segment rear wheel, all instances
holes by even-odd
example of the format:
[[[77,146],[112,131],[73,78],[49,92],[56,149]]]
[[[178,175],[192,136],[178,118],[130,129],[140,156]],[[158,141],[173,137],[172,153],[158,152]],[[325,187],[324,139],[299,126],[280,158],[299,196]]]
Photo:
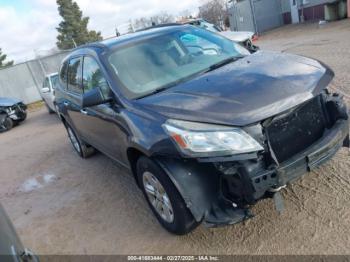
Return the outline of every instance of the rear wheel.
[[[141,186],[141,188],[148,203],[154,214],[160,223],[165,229],[174,234],[181,235],[187,234],[196,228],[199,224],[194,218],[187,207],[183,199],[172,182],[164,171],[154,162],[150,159],[142,156],[137,163],[137,171],[138,181]]]
[[[45,103],[47,109],[49,113],[50,114],[52,114],[56,112],[53,110]]]
[[[68,136],[73,147],[80,157],[85,158],[86,158],[94,154],[95,153],[95,149],[93,147],[89,146],[85,143],[78,137],[73,129],[68,125],[66,125]]]
[[[59,112],[59,108],[57,104],[55,104],[55,111],[60,118]]]
[[[0,124],[0,132],[4,132],[9,130],[12,129],[13,125],[14,127],[14,123],[13,121],[10,117],[6,116],[3,122],[3,123]]]

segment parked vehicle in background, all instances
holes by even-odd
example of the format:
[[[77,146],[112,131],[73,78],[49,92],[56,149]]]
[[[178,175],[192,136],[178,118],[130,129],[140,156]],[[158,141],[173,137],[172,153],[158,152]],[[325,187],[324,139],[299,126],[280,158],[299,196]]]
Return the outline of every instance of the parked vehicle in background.
[[[240,45],[210,31],[188,25],[149,29],[145,31],[86,45],[76,49],[64,60],[60,70],[60,78],[56,93],[56,101],[61,119],[67,130],[68,136],[76,152],[84,158],[92,154],[96,148],[130,170],[159,222],[169,231],[176,234],[186,234],[203,222],[208,226],[232,225],[252,217],[250,207],[263,198],[273,197],[277,208],[281,210],[282,196],[278,191],[331,158],[342,146],[349,147],[349,130],[347,109],[341,97],[327,89],[334,75],[330,68],[318,61],[300,56],[282,53],[261,51],[251,54]],[[200,43],[210,43],[202,47]]]
[[[199,18],[200,19],[192,19],[186,22],[185,23],[185,24],[189,24],[200,27],[213,32],[218,33],[230,39],[231,40],[239,43],[246,48],[252,53],[256,52],[260,48],[253,44],[253,42],[254,32],[244,31],[225,31],[220,27],[216,25],[212,24],[207,21],[203,19]]]
[[[30,252],[29,250],[24,247],[15,230],[9,218],[6,213],[1,204],[0,205],[0,258],[1,262],[35,262],[39,261],[37,257]]]
[[[27,116],[27,115],[26,111],[27,107],[23,102],[18,99],[14,98],[10,98],[0,97],[0,132],[8,131],[9,130],[15,125],[25,120]]]
[[[55,96],[55,89],[58,83],[58,73],[54,73],[47,75],[44,80],[43,83],[41,90],[41,95],[50,114],[56,112],[56,107],[54,102]]]

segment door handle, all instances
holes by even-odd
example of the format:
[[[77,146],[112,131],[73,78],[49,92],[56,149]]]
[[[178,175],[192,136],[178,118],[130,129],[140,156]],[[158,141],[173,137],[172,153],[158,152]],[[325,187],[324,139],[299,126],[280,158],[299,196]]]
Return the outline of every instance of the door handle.
[[[88,113],[85,109],[81,109],[80,112],[85,115],[88,115]]]
[[[70,105],[69,104],[69,103],[65,101],[65,102],[62,103],[66,106]]]

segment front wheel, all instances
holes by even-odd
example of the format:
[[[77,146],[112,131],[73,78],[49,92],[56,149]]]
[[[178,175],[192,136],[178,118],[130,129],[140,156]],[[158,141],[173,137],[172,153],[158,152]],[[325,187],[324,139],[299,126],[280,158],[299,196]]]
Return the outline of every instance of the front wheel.
[[[10,117],[6,116],[3,121],[4,122],[0,123],[0,132],[3,132],[8,131],[13,128],[14,124],[13,120]]]
[[[170,232],[174,234],[181,235],[187,234],[196,228],[200,224],[195,219],[187,207],[183,199],[174,185],[165,172],[154,162],[150,159],[142,156],[137,163],[137,171],[138,181],[146,199],[155,216],[163,227]]]

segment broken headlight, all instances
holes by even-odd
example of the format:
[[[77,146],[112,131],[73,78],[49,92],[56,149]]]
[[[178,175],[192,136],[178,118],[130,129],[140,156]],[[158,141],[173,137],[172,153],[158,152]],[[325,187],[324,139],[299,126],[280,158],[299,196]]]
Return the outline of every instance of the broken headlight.
[[[177,146],[185,155],[197,157],[222,156],[246,153],[259,151],[264,149],[261,145],[243,130],[239,128],[193,122],[178,120],[168,120],[163,126],[167,133],[170,135]]]

